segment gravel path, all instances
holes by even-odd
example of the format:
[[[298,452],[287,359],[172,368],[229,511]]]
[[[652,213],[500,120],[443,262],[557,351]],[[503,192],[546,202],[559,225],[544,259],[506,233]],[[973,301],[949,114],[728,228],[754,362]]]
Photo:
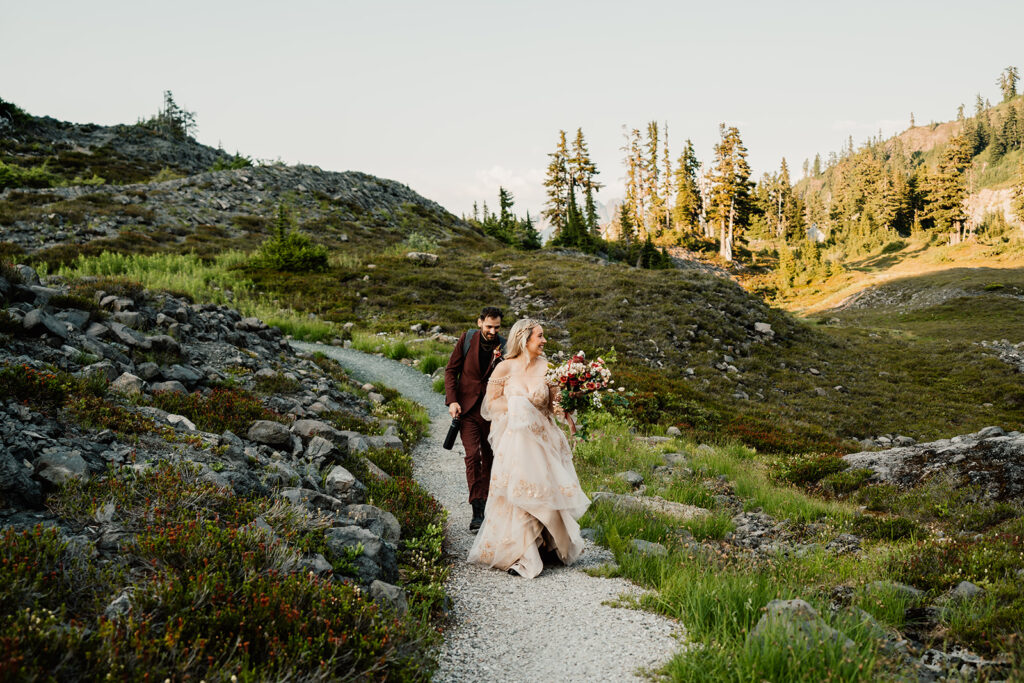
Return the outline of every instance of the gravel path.
[[[446,590],[453,600],[454,627],[445,635],[436,681],[606,681],[639,680],[638,670],[658,668],[681,646],[674,633],[681,630],[677,623],[658,615],[637,610],[610,607],[602,603],[627,595],[640,595],[640,589],[626,580],[594,578],[579,570],[613,561],[610,552],[588,541],[582,558],[573,567],[547,568],[539,577],[531,581],[463,562],[474,537],[467,531],[471,513],[468,503],[461,442],[451,452],[440,448],[450,421],[442,396],[432,391],[430,378],[412,368],[391,360],[337,347],[292,342],[298,350],[319,351],[341,363],[356,380],[381,382],[399,390],[407,397],[427,407],[432,420],[431,433],[414,451],[415,477],[449,510],[448,547],[457,559]]]

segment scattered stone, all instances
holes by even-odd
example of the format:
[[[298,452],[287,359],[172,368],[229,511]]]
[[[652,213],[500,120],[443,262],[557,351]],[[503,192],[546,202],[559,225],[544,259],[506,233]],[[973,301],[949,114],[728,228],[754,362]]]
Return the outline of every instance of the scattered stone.
[[[392,513],[371,505],[363,504],[352,504],[345,509],[346,516],[360,526],[367,529],[387,541],[396,543],[400,539],[401,528],[399,523]]]
[[[666,435],[670,437],[678,437],[682,436],[682,432],[678,427],[674,426],[669,426],[666,431]]]
[[[109,385],[109,390],[127,395],[140,394],[145,390],[146,384],[141,378],[133,374],[127,372],[122,374]]]
[[[634,489],[639,487],[644,484],[644,480],[643,476],[636,472],[631,470],[623,472],[616,474],[617,478],[621,479],[631,486]]]
[[[640,497],[616,494],[608,492],[597,492],[592,495],[593,503],[606,502],[619,509],[639,511],[648,511],[672,517],[678,520],[684,521],[699,516],[706,516],[711,514],[709,510],[694,506],[667,500],[658,496],[644,496]]]
[[[384,604],[390,606],[397,615],[404,615],[408,610],[408,605],[405,590],[392,584],[378,580],[374,580],[370,585],[370,593],[371,599],[380,604]]]
[[[435,254],[423,252],[410,252],[406,254],[406,258],[410,261],[425,266],[436,266],[439,262],[439,256]]]
[[[247,433],[248,440],[276,447],[291,446],[291,441],[292,435],[286,426],[280,423],[268,420],[256,420],[250,427]]]
[[[973,599],[985,593],[984,589],[968,581],[961,581],[951,592],[950,599],[955,601],[962,600]]]
[[[347,503],[360,503],[363,499],[365,488],[349,471],[340,465],[334,465],[325,479],[324,487],[327,493]]]
[[[182,383],[175,380],[153,383],[150,387],[151,393],[164,392],[182,394],[186,394],[189,392]]]
[[[667,556],[668,552],[667,548],[662,544],[634,538],[630,540],[630,545],[637,553],[647,556],[651,556],[662,557]]]
[[[827,624],[810,604],[799,598],[791,600],[772,600],[764,609],[764,613],[747,637],[748,645],[774,648],[782,647],[768,636],[774,635],[780,630],[785,634],[792,646],[808,650],[817,648],[819,644],[828,641],[840,643],[844,649],[855,649],[855,643],[838,631]]]
[[[73,479],[87,479],[88,465],[77,450],[69,452],[61,452],[45,453],[37,459],[34,466],[35,470],[35,476],[53,486],[59,486]]]

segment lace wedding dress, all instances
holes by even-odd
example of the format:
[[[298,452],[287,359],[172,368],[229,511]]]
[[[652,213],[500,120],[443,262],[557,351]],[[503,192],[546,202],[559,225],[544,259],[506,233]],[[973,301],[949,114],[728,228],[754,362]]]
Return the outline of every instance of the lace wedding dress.
[[[544,569],[539,549],[543,546],[555,550],[564,564],[571,564],[580,556],[584,544],[577,521],[591,503],[582,490],[572,460],[572,453],[564,434],[555,422],[557,390],[545,381],[546,364],[541,356],[529,371],[491,377],[481,410],[482,417],[491,421],[490,440],[494,456],[484,522],[469,553],[468,561],[505,570],[511,568],[523,577],[534,578]]]

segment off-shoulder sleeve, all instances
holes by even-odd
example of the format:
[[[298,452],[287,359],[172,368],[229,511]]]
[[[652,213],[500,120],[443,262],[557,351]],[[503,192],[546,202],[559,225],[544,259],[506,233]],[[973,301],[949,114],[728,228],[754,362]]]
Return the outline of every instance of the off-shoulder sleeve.
[[[507,401],[505,397],[504,390],[509,376],[491,377],[488,379],[487,388],[483,402],[481,406],[481,415],[485,420],[492,421],[497,417],[504,415],[507,411]]]

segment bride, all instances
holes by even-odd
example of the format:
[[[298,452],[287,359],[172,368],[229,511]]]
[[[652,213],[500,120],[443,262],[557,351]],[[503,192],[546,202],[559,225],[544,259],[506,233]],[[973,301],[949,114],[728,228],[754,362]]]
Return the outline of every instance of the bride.
[[[509,333],[505,358],[490,376],[480,414],[492,424],[489,438],[494,456],[484,522],[469,553],[468,561],[504,570],[523,577],[534,578],[544,569],[542,554],[568,564],[574,563],[584,548],[577,521],[591,503],[580,487],[568,441],[553,419],[555,415],[565,418],[557,402],[558,390],[546,380],[547,365],[543,350],[546,341],[539,321],[525,318],[516,322]],[[569,426],[575,431],[575,426],[568,417]]]

